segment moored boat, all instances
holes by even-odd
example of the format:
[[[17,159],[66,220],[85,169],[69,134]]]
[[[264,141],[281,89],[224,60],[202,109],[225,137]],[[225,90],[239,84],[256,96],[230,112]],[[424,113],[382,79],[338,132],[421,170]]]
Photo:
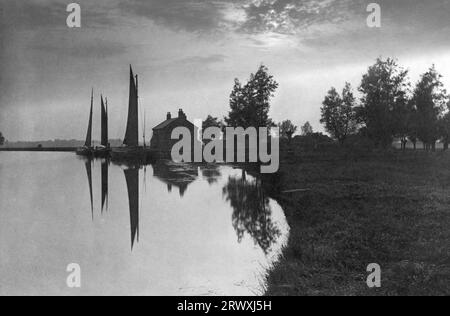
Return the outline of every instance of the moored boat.
[[[111,148],[110,150],[108,131],[108,107],[107,100],[105,100],[106,102],[106,107],[103,100],[103,96],[101,96],[101,145],[96,147],[94,151],[94,156],[100,158],[109,158],[110,156]]]
[[[91,99],[91,103],[90,114],[87,133],[86,140],[84,146],[79,148],[76,150],[76,154],[80,156],[92,157],[93,156],[95,151],[92,145],[92,130],[93,110],[93,91],[92,89]]]
[[[130,65],[130,83],[129,94],[128,117],[125,137],[122,147],[112,148],[111,155],[112,160],[117,161],[123,161],[146,162],[149,151],[139,145],[139,137],[138,92],[138,77],[134,75]]]

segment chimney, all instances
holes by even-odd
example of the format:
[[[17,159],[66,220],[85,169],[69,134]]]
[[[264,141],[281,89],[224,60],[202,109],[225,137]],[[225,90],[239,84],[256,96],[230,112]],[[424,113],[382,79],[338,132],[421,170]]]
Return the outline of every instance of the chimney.
[[[182,109],[179,109],[178,117],[181,118],[187,119],[185,118],[187,118],[185,114]]]
[[[169,111],[167,114],[167,120],[170,120],[171,118],[171,114]]]

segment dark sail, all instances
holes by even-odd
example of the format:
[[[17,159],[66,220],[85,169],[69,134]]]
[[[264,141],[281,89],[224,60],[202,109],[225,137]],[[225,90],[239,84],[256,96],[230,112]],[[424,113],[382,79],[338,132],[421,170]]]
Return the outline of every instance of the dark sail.
[[[127,185],[129,201],[130,220],[131,234],[131,249],[133,249],[135,241],[139,241],[139,168],[134,168],[132,169],[124,170]]]
[[[101,165],[101,181],[102,201],[102,212],[103,212],[105,205],[106,201],[107,203],[108,193],[108,178],[109,168],[109,164],[108,160],[105,160]]]
[[[108,117],[107,110],[103,101],[103,97],[101,97],[101,145],[105,147],[107,147],[108,143]]]
[[[85,146],[89,148],[92,147],[92,129],[93,111],[93,91],[92,89],[91,101],[91,105],[89,122],[87,134],[86,139]]]
[[[124,140],[124,144],[131,147],[137,147],[139,142],[138,137],[139,137],[138,130],[139,126],[138,125],[138,103],[137,86],[132,69],[130,68],[130,83],[129,102],[129,106],[127,126],[125,138]]]
[[[87,173],[88,180],[89,186],[90,196],[91,206],[92,220],[93,218],[93,196],[92,177],[92,171],[91,160],[87,160],[85,164],[86,169]]]

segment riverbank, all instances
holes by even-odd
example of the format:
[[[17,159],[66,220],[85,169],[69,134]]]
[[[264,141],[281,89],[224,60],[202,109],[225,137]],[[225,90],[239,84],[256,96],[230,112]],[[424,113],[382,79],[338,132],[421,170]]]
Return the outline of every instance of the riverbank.
[[[285,211],[291,230],[289,243],[281,259],[268,276],[267,295],[450,295],[450,153],[397,152],[360,155],[354,152],[335,154],[316,153],[283,160],[280,171],[280,191],[293,191],[289,193],[278,193],[276,198]],[[378,289],[368,289],[366,282],[367,275],[366,268],[371,263],[378,263],[382,269],[382,287]]]

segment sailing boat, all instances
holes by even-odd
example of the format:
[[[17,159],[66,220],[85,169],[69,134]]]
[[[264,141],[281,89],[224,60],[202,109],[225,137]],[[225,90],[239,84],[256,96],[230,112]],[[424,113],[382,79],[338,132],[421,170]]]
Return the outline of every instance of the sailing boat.
[[[146,155],[144,148],[139,146],[139,132],[138,130],[139,126],[138,103],[138,77],[134,75],[132,69],[130,65],[130,79],[129,98],[128,117],[125,138],[124,137],[123,147],[117,148],[112,149],[111,154],[113,160],[128,161],[130,160],[135,161],[137,160],[140,161],[144,160]]]
[[[77,149],[76,154],[82,156],[87,156],[89,157],[93,155],[94,151],[92,144],[92,130],[93,110],[93,90],[92,88],[91,101],[90,116],[89,121],[86,139],[85,144],[83,147]]]
[[[96,157],[107,158],[109,157],[110,151],[108,132],[108,108],[107,99],[105,100],[106,102],[106,108],[103,100],[103,96],[101,96],[101,146],[96,147],[95,150],[94,154]]]

